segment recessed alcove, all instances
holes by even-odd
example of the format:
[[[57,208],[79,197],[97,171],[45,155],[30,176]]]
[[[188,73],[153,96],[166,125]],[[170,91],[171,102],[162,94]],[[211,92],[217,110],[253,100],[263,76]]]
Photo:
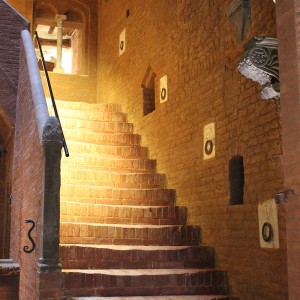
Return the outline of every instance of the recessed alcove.
[[[154,111],[155,109],[155,81],[156,75],[151,67],[149,66],[146,71],[141,85],[142,89],[143,97],[143,114],[144,116]]]
[[[35,27],[39,35],[48,71],[56,71],[58,60],[58,26],[62,27],[61,39],[62,39],[61,43],[62,59],[59,68],[62,70],[58,73],[73,74],[86,74],[84,58],[86,50],[85,43],[85,15],[79,10],[74,11],[69,9],[59,14],[52,6],[43,4],[37,8]],[[63,18],[60,26],[59,23],[59,18]],[[39,52],[36,48],[38,58],[40,58]],[[39,62],[40,69],[42,69],[42,64]]]
[[[244,164],[243,157],[238,155],[232,158],[229,162],[229,170],[230,192],[230,205],[239,205],[243,204],[244,198]]]

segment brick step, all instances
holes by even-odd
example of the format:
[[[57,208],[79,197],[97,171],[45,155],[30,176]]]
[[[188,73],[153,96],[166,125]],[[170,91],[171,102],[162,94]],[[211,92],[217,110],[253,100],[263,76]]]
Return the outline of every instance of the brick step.
[[[156,161],[148,159],[134,158],[130,159],[130,158],[125,159],[121,158],[114,158],[100,157],[96,155],[79,155],[75,153],[70,156],[67,159],[64,155],[62,158],[62,165],[67,167],[70,166],[76,166],[83,170],[103,170],[116,172],[123,173],[152,173],[156,171]]]
[[[81,154],[90,154],[99,155],[105,157],[128,158],[147,158],[148,154],[148,150],[147,148],[136,145],[121,146],[117,145],[100,145],[81,142],[71,141],[67,141],[70,153]]]
[[[118,104],[114,103],[93,103],[87,102],[81,101],[83,102],[78,102],[59,100],[55,100],[57,108],[60,109],[70,109],[82,111],[88,110],[91,111],[95,111],[116,112],[120,112],[122,107]],[[47,102],[50,111],[52,110],[52,106],[50,98],[46,98]]]
[[[84,187],[85,186],[89,187],[91,183],[94,185],[98,186],[99,188],[103,187],[104,188],[139,188],[143,189],[160,188],[164,188],[164,185],[160,184],[142,183],[130,183],[123,182],[125,183],[119,182],[105,182],[93,180],[81,180],[74,178],[63,178],[62,180],[62,184],[78,184]]]
[[[13,260],[9,259],[0,259],[0,299],[10,300],[17,299],[18,299],[19,289],[19,287],[20,265],[13,262]]]
[[[199,226],[183,225],[139,225],[117,224],[82,223],[61,222],[60,241],[63,244],[99,244],[122,245],[150,245],[173,246],[178,246],[182,245],[195,246],[199,245],[200,239],[200,230]]]
[[[214,267],[214,248],[205,246],[146,246],[100,245],[60,245],[60,256],[62,260],[63,268],[68,269],[72,268],[81,269],[148,269],[171,268],[179,269],[184,268],[210,268]]]
[[[108,133],[113,133],[117,132],[122,133],[133,133],[133,125],[132,123],[122,122],[110,121],[101,121],[77,120],[72,118],[68,118],[64,117],[61,121],[62,126],[64,129],[75,129],[75,128],[79,129],[84,132],[87,131],[97,132]]]
[[[71,297],[66,299],[69,300],[120,300],[240,300],[237,298],[228,296],[216,295],[182,295],[178,296],[173,295],[169,296],[143,296],[139,297],[137,296],[129,297],[131,296],[117,297],[92,297],[94,296],[88,297]]]
[[[174,204],[176,195],[175,190],[167,189],[135,189],[113,188],[106,188],[95,186],[82,186],[78,185],[62,184],[61,189],[61,200],[65,202],[76,202],[89,203],[100,204],[123,205],[163,206],[170,206]]]
[[[172,206],[157,207],[155,206],[122,206],[114,205],[92,204],[68,202],[67,203],[61,202],[61,221],[64,222],[94,223],[115,224],[141,224],[164,225],[186,225],[187,211],[186,207]]]
[[[93,144],[106,145],[120,145],[118,146],[140,145],[141,138],[140,135],[135,134],[131,133],[101,133],[89,131],[83,131],[76,129],[64,129],[64,134],[67,141],[75,141]]]
[[[59,114],[60,119],[68,118],[72,118],[78,120],[96,121],[100,121],[127,122],[127,114],[117,111],[104,111],[90,110],[84,109],[82,110],[70,108],[59,108],[58,112]]]
[[[123,188],[165,188],[166,180],[165,175],[161,174],[153,173],[120,173],[103,171],[91,170],[82,170],[79,168],[72,168],[62,167],[61,172],[62,182],[64,183],[73,184],[88,185],[92,184],[100,187],[101,186]]]
[[[64,295],[68,297],[75,296],[145,296],[155,295],[157,296],[166,295],[193,295],[226,294],[227,290],[227,282],[226,273],[220,270],[202,269],[169,269],[117,270],[91,270],[67,269],[62,271],[64,272]]]

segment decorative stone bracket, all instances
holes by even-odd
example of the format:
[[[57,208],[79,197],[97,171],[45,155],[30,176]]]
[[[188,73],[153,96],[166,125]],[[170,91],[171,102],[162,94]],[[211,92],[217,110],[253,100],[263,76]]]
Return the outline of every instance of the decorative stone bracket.
[[[278,62],[278,43],[276,38],[268,37],[264,37],[254,36],[251,40],[244,45],[245,52],[238,65],[238,68],[241,74],[250,79],[257,82],[263,86],[263,90],[261,92],[261,99],[279,99],[280,97],[279,65]]]

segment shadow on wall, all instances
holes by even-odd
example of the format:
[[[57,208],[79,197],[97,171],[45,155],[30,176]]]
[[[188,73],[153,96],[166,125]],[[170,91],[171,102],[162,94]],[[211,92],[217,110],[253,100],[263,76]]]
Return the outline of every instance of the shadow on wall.
[[[11,209],[11,186],[12,174],[13,140],[13,131],[10,120],[0,107],[0,259],[9,258],[10,231]]]

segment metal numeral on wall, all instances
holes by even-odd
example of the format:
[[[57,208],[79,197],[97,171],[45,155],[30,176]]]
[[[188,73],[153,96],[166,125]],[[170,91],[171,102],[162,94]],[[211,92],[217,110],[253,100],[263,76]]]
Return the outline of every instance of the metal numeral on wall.
[[[34,221],[30,220],[31,219],[27,219],[26,218],[25,223],[31,223],[32,225],[28,232],[28,237],[32,244],[32,247],[29,251],[29,246],[24,246],[23,251],[26,253],[32,253],[35,249],[36,246],[34,241],[31,236],[31,233],[35,227],[36,226]]]

